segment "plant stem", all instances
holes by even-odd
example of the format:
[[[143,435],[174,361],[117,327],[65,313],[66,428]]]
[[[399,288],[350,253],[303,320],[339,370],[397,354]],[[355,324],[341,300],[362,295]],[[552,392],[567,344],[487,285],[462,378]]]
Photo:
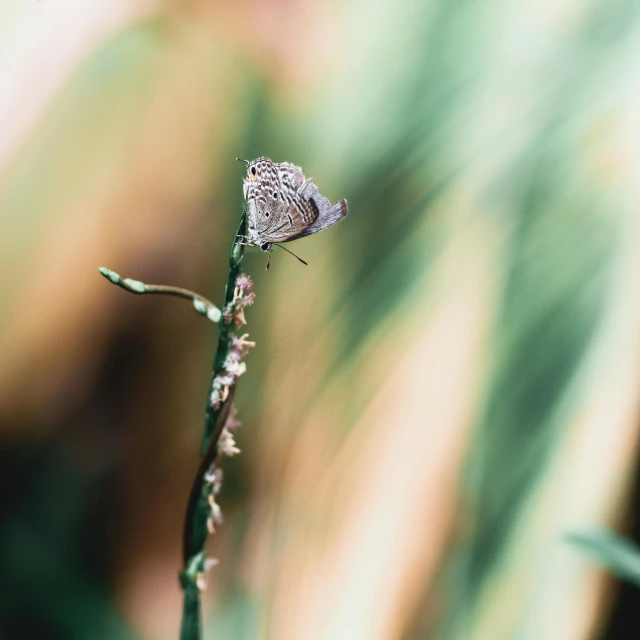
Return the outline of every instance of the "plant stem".
[[[208,401],[205,418],[205,426],[201,446],[202,457],[192,486],[186,512],[183,545],[184,570],[179,574],[184,593],[183,613],[180,640],[200,640],[202,636],[202,616],[198,576],[204,573],[206,556],[204,550],[204,545],[208,534],[207,523],[209,517],[208,490],[205,475],[216,458],[219,438],[231,411],[235,386],[231,386],[226,400],[216,409]],[[236,280],[241,271],[241,263],[244,252],[244,246],[238,242],[239,236],[243,236],[246,218],[246,207],[242,215],[231,249],[229,262],[230,268],[222,308],[223,312],[233,306]],[[213,364],[210,390],[215,378],[222,370],[230,349],[230,322],[225,321],[225,314],[221,313],[219,321],[219,335],[217,348]]]
[[[201,460],[191,489],[186,512],[183,540],[183,555],[184,569],[179,575],[184,594],[183,613],[180,638],[184,640],[202,640],[202,620],[200,596],[201,583],[199,578],[204,576],[206,565],[206,556],[204,547],[208,533],[208,522],[210,514],[209,494],[210,490],[205,476],[217,458],[219,441],[230,415],[235,391],[235,382],[227,384],[224,400],[214,404],[211,399],[207,404],[204,431],[201,446]],[[230,269],[224,296],[222,311],[206,298],[187,289],[163,285],[149,285],[137,280],[122,277],[117,273],[104,267],[99,268],[100,273],[112,283],[133,294],[153,294],[170,295],[191,300],[196,311],[219,326],[219,338],[212,370],[210,393],[217,376],[223,371],[230,349],[233,336],[229,333],[236,304],[236,282],[241,272],[241,263],[244,253],[244,245],[238,241],[244,234],[246,222],[246,209],[245,205],[232,246],[229,259]],[[254,345],[245,341],[244,346]]]
[[[169,295],[191,300],[196,311],[202,315],[207,316],[213,323],[219,323],[221,318],[221,311],[210,301],[206,298],[192,291],[183,288],[165,285],[151,285],[129,278],[123,278],[117,273],[104,267],[100,267],[99,272],[111,282],[127,291],[138,295],[151,294]]]

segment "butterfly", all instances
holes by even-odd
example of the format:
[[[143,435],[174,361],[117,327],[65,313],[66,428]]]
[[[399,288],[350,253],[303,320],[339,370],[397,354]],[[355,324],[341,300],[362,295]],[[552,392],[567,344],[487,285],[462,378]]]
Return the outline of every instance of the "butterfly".
[[[245,244],[257,246],[262,250],[269,253],[269,261],[273,245],[297,239],[320,231],[342,220],[348,214],[347,202],[344,198],[334,205],[322,194],[310,178],[305,177],[301,168],[289,163],[275,163],[267,157],[260,157],[252,161],[237,159],[247,164],[247,175],[243,183],[244,198],[247,204],[247,234],[244,238]],[[299,258],[302,263],[308,264]]]

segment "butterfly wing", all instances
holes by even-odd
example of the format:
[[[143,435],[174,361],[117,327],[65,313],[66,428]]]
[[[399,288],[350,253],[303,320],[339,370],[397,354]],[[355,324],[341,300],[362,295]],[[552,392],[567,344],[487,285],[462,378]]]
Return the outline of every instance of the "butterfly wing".
[[[339,221],[347,215],[347,203],[345,199],[334,205],[321,193],[311,179],[306,179],[300,167],[287,163],[274,164],[267,158],[261,157],[249,163],[248,176],[244,185],[244,193],[247,204],[250,240],[256,244],[286,242],[318,232]]]
[[[321,197],[327,202],[323,204],[314,223],[305,229],[297,238],[304,237],[322,230],[342,220],[348,213],[347,199],[343,199],[334,205],[331,205],[327,198]],[[315,200],[311,200],[318,206]]]
[[[321,194],[318,188],[310,179],[303,183],[298,192],[301,199],[309,203],[317,212],[313,223],[305,227],[297,236],[288,239],[295,239],[307,236],[322,230],[342,220],[348,213],[347,201],[345,199],[341,200],[336,204],[332,205],[328,198]]]
[[[289,163],[280,163],[275,165],[278,175],[279,181],[282,187],[295,193],[301,187],[305,180],[305,177],[300,167]]]
[[[259,234],[268,225],[269,220],[265,218],[264,213],[267,209],[267,200],[259,185],[254,182],[245,181],[245,187],[244,192],[247,205],[248,227],[249,236],[253,242],[257,242]]]
[[[273,220],[272,224],[260,234],[262,240],[265,242],[275,243],[288,241],[300,236],[307,228],[315,222],[318,214],[317,210],[311,202],[305,201],[299,198],[297,200],[290,197],[285,193],[278,204]]]
[[[274,164],[277,175],[277,186],[271,193],[267,194],[267,206],[272,209],[273,214],[268,224],[260,229],[260,241],[272,243],[277,242],[284,242],[296,237],[314,222],[317,216],[317,212],[313,205],[301,198],[298,192],[305,181],[305,177],[300,167],[287,163]]]
[[[280,185],[277,168],[268,158],[262,157],[249,163],[248,175],[244,182],[244,194],[247,205],[249,228],[249,238],[259,244],[269,240],[264,240],[262,236],[266,230],[273,227],[278,215]]]

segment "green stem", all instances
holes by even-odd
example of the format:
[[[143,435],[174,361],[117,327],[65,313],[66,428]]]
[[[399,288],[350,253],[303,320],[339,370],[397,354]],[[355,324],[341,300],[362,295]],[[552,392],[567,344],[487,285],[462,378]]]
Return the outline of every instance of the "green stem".
[[[204,297],[192,291],[183,288],[164,285],[151,285],[129,278],[123,278],[117,273],[105,267],[100,267],[99,272],[112,283],[131,293],[139,295],[148,294],[156,294],[173,296],[191,300],[195,310],[200,314],[209,318],[213,323],[220,323],[222,313],[213,303]]]
[[[224,302],[222,307],[223,311],[233,304],[236,280],[241,271],[240,267],[244,252],[244,245],[238,243],[238,238],[243,235],[246,216],[246,207],[245,207],[232,247],[229,260],[230,269],[225,292]],[[224,363],[229,351],[230,341],[230,323],[226,324],[223,317],[219,322],[219,336],[217,349],[213,365],[211,380],[211,386],[215,377],[223,368]],[[222,410],[221,406],[216,413],[208,402],[205,419],[205,428],[201,445],[201,454],[205,452],[209,444],[217,418],[217,414]]]
[[[202,618],[198,575],[205,572],[205,557],[204,546],[207,536],[207,521],[209,516],[208,491],[205,475],[217,456],[218,441],[229,415],[231,409],[235,387],[231,387],[227,399],[215,410],[208,400],[205,418],[205,427],[201,447],[202,457],[194,479],[186,511],[183,544],[183,554],[184,568],[180,575],[180,579],[184,592],[183,613],[180,640],[200,640],[202,636]],[[222,308],[223,312],[233,304],[236,280],[241,271],[241,263],[244,252],[244,246],[238,243],[239,236],[243,235],[246,217],[245,206],[232,247],[229,261],[230,269]],[[222,370],[230,348],[230,323],[225,322],[224,312],[219,319],[219,339],[213,364],[210,391],[215,378]]]

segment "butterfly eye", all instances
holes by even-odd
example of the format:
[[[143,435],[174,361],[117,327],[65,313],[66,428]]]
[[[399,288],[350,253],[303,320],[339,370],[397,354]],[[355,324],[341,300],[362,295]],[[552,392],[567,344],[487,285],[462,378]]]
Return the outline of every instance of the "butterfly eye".
[[[252,168],[251,166],[251,171],[252,175],[256,175],[257,171],[256,173],[256,168],[254,165]]]

